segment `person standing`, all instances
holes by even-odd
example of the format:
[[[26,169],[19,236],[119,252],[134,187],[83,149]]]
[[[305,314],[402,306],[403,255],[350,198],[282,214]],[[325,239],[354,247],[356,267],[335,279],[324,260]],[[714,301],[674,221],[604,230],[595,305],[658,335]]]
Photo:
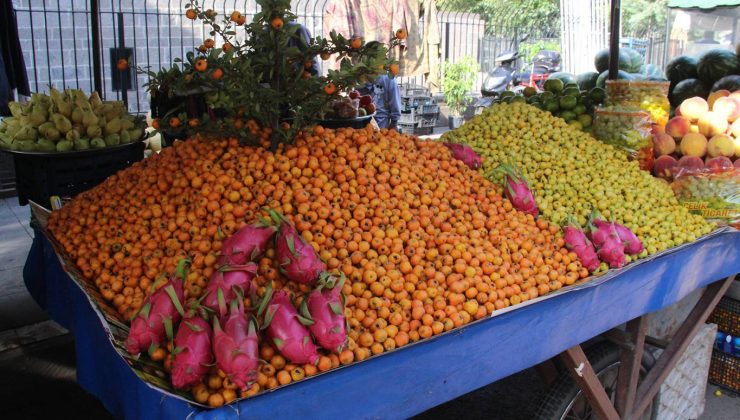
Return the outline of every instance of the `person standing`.
[[[371,83],[366,84],[362,93],[371,95],[376,109],[376,112],[374,117],[379,127],[382,128],[395,129],[401,114],[401,105],[400,90],[395,78],[391,78],[386,75],[379,76]]]

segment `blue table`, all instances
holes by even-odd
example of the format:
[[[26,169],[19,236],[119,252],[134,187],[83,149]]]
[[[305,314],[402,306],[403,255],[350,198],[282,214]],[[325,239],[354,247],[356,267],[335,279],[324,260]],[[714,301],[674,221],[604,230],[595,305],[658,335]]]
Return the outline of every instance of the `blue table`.
[[[217,410],[205,410],[163,393],[141,381],[115,350],[102,327],[102,321],[86,296],[64,271],[49,241],[41,234],[37,233],[25,267],[24,275],[27,287],[39,304],[48,310],[50,317],[74,333],[77,352],[77,373],[79,385],[98,398],[113,415],[120,418],[162,418],[220,419],[235,418],[406,418],[553,357],[567,349],[637,317],[669,306],[696,290],[740,271],[740,231],[725,230],[700,241],[597,279],[571,291],[550,296],[532,305],[524,306],[389,353],[281,388]]]

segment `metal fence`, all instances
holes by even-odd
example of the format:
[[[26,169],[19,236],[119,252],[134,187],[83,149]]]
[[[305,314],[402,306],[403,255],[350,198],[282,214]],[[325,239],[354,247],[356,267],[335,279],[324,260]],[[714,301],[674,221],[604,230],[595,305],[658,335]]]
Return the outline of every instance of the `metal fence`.
[[[101,60],[101,95],[107,99],[126,99],[131,112],[144,113],[149,109],[148,95],[143,86],[147,81],[146,75],[133,75],[129,88],[121,91],[114,80],[117,49],[128,48],[134,65],[155,70],[171,66],[174,58],[182,57],[209,37],[209,30],[199,21],[192,21],[184,17],[184,6],[189,0],[12,0],[18,21],[19,35],[32,91],[47,91],[50,86],[58,88],[78,88],[89,92],[95,89],[94,60]],[[441,10],[437,14],[441,38],[440,61],[454,61],[467,54],[481,60],[481,41],[486,23],[475,14]],[[325,8],[332,0],[299,0],[292,3],[293,14],[315,35],[322,34]],[[255,0],[204,0],[200,5],[224,14],[238,9],[250,20],[259,9]],[[400,80],[406,83],[424,84],[426,80],[423,75]],[[95,39],[94,28],[100,27],[99,37]],[[421,18],[420,29],[425,24]]]

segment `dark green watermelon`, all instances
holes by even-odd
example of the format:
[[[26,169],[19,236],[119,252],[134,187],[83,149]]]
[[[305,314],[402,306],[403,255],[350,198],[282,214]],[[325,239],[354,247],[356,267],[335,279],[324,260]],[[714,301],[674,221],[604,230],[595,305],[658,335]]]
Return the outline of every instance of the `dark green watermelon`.
[[[697,65],[697,70],[698,78],[707,85],[711,86],[720,79],[729,75],[738,74],[739,63],[737,55],[733,51],[718,49],[705,52],[699,59]]]
[[[671,59],[666,66],[665,73],[667,79],[674,85],[686,79],[697,78],[697,60],[692,57],[683,55]]]
[[[722,89],[730,91],[731,93],[740,90],[740,75],[730,75],[722,78],[717,81],[712,87],[711,91],[713,92],[718,90],[722,90]]]
[[[596,83],[596,87],[605,88],[605,83],[608,77],[608,69],[607,71],[602,72],[597,79]],[[632,75],[625,71],[619,70],[617,78],[619,80],[633,80]]]
[[[709,93],[709,89],[698,79],[686,79],[676,84],[669,98],[670,102],[673,107],[677,107],[686,99],[697,96],[706,99]]]
[[[565,72],[556,72],[549,75],[547,79],[558,79],[562,81],[564,85],[570,83],[576,83],[576,78],[573,74]]]
[[[644,64],[644,59],[640,53],[635,50],[631,48],[620,48],[620,53],[623,51],[629,58],[629,67],[622,70],[632,73],[639,73],[642,65]]]
[[[601,73],[604,71],[608,70],[609,62],[609,49],[605,49],[598,52],[595,57],[594,62],[597,72]],[[628,71],[632,66],[631,57],[622,49],[620,49],[619,54],[619,64],[618,69]]]
[[[640,69],[640,73],[646,77],[644,78],[659,78],[663,79],[663,73],[657,65],[653,64],[643,64]]]
[[[579,89],[588,91],[595,87],[599,74],[598,72],[588,72],[577,75],[576,79]]]

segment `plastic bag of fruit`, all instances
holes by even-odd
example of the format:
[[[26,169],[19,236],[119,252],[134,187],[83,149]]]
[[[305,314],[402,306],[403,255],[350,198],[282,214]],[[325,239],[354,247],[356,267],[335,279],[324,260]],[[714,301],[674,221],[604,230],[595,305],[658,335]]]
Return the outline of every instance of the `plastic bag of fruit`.
[[[627,109],[640,109],[648,112],[654,123],[664,127],[668,121],[670,112],[670,104],[668,96],[670,82],[648,81],[606,80],[607,100],[606,105],[619,107]]]
[[[731,225],[740,229],[740,168],[718,162],[716,164],[708,163],[706,168],[700,169],[677,168],[672,185],[674,192],[680,203],[689,209],[691,213],[702,215],[706,219],[724,225]]]
[[[649,114],[641,110],[625,110],[613,108],[600,108],[595,111],[595,119],[593,125],[593,133],[594,137],[604,142],[625,150],[633,160],[638,161],[641,169],[651,171],[654,161],[652,136],[651,132],[652,122]]]

